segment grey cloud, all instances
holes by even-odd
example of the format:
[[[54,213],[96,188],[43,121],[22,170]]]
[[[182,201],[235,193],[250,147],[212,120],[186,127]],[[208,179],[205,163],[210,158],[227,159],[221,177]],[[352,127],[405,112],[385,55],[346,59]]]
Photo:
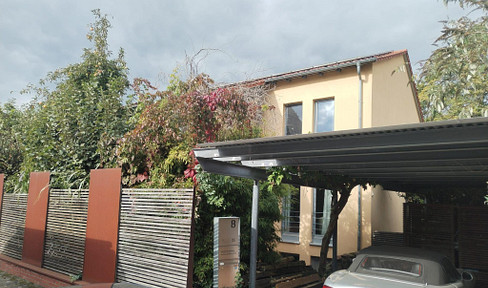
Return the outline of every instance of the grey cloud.
[[[219,49],[201,62],[200,69],[208,74],[218,82],[230,82],[284,72],[354,57],[392,50],[408,49],[413,63],[428,57],[433,48],[431,44],[440,33],[441,24],[437,22],[449,16],[456,19],[463,11],[454,5],[446,9],[440,1],[432,0],[397,1],[385,0],[357,1],[349,0],[315,0],[306,2],[269,0],[224,1],[220,0],[198,1],[141,0],[99,1],[92,0],[78,1],[54,0],[1,0],[0,5],[0,103],[12,97],[20,97],[17,92],[29,83],[35,83],[50,71],[80,61],[83,47],[88,47],[89,43],[86,39],[87,25],[93,21],[91,10],[97,8],[109,15],[113,27],[109,34],[109,42],[115,54],[121,46],[125,51],[131,77],[144,77],[164,88],[164,75],[170,73],[177,64],[184,61],[185,53],[191,55],[203,48]],[[30,98],[19,98],[18,103],[26,103]]]

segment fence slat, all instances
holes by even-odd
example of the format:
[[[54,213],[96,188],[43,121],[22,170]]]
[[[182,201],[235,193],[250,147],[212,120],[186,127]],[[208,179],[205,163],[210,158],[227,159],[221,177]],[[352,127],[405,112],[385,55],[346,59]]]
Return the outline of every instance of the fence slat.
[[[27,203],[27,198],[28,194],[20,194],[6,193],[3,197],[3,202],[0,231],[0,253],[7,256],[20,260],[22,257],[22,253],[24,233],[25,222]]]
[[[72,190],[52,189],[50,193],[47,221],[45,246],[43,267],[61,273],[69,275],[77,275],[82,274],[84,257],[86,224],[88,201],[88,190],[82,190],[74,192]]]
[[[119,229],[117,275],[117,282],[130,282],[151,287],[187,287],[188,267],[190,256],[190,247],[193,201],[193,190],[189,189],[168,190],[148,189],[123,189],[121,200],[121,211]]]
[[[453,263],[456,263],[455,246],[455,240],[457,228],[457,224],[455,220],[456,210],[454,206],[444,205],[422,205],[410,203],[404,204],[404,238],[406,246],[422,248],[439,252],[446,255]]]

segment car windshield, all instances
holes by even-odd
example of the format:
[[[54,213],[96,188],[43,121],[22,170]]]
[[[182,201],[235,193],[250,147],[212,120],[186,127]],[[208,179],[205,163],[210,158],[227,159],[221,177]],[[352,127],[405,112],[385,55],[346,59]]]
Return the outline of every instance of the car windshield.
[[[361,268],[375,271],[390,272],[419,277],[422,275],[422,264],[414,262],[400,259],[385,257],[373,257],[365,257],[361,264]]]

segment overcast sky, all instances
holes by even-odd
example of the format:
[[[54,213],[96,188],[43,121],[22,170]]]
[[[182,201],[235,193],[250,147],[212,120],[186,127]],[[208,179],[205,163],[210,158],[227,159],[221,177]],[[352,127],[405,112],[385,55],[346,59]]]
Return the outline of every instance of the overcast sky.
[[[240,81],[310,67],[355,57],[364,56],[392,50],[408,49],[415,71],[418,67],[417,62],[426,59],[434,48],[432,44],[439,35],[442,25],[439,21],[449,18],[456,19],[467,12],[452,3],[447,7],[439,0],[371,0],[367,1],[337,0],[296,1],[278,0],[211,0],[207,1],[173,0],[106,0],[0,0],[0,104],[14,98],[19,105],[29,102],[31,96],[18,94],[28,83],[36,83],[50,71],[81,61],[82,49],[91,46],[86,37],[89,23],[95,22],[91,10],[99,8],[103,14],[108,14],[113,27],[109,32],[110,49],[116,53],[120,47],[124,48],[131,79],[135,77],[145,77],[161,89],[165,87],[167,76],[179,63],[183,63],[186,55],[192,55],[203,48],[217,49],[200,63],[199,68],[220,83]]]

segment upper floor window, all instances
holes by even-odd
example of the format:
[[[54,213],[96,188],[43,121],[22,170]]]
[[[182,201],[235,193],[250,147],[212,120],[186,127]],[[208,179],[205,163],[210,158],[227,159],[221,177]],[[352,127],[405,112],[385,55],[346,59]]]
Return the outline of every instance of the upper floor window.
[[[300,103],[301,104],[297,104],[289,105],[285,106],[285,135],[290,135],[301,134],[302,132],[302,104]]]
[[[314,121],[315,125],[314,130],[316,132],[326,132],[334,130],[334,115],[335,109],[334,100],[332,97],[331,99],[327,99],[315,101],[315,117]]]

